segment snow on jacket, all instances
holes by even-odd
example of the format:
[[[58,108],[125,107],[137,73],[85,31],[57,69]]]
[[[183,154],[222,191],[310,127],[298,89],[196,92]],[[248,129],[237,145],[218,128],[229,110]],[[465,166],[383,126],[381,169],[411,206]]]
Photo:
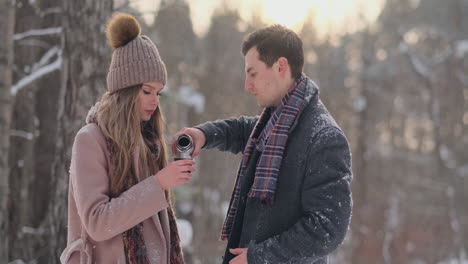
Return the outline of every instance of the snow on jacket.
[[[92,263],[126,263],[123,243],[121,233],[143,221],[143,234],[150,263],[169,264],[170,231],[167,210],[168,204],[163,190],[155,178],[148,175],[139,175],[137,165],[134,173],[140,178],[140,182],[129,189],[116,198],[109,198],[109,173],[110,159],[104,136],[97,124],[91,123],[81,128],[76,136],[72,151],[68,201],[68,228],[67,247],[62,254],[61,261],[67,263],[80,263],[80,256],[88,261],[92,258]],[[134,161],[138,165],[138,158],[135,154]]]
[[[350,184],[352,178],[351,163],[351,156],[347,140],[343,133],[320,100],[318,88],[311,82],[306,97],[308,103],[291,130],[282,161],[273,205],[266,205],[257,199],[247,198],[243,219],[242,236],[248,236],[249,244],[240,246],[248,247],[248,264],[274,263],[279,264],[328,264],[328,256],[342,243],[349,226],[352,204]],[[206,136],[205,149],[216,148],[234,153],[242,152],[259,117],[241,117],[207,123],[197,126]]]

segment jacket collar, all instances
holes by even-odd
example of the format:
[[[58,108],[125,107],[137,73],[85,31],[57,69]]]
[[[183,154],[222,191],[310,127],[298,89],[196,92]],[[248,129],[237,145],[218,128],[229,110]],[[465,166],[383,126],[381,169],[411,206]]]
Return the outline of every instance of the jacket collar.
[[[86,119],[86,124],[95,123],[97,123],[97,111],[99,106],[99,102],[98,102],[93,106],[92,106],[88,112]]]

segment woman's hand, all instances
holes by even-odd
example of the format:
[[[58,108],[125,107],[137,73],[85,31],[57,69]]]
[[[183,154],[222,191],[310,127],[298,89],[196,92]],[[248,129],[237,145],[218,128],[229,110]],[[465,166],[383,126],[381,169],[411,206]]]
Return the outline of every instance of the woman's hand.
[[[166,190],[170,189],[179,185],[187,183],[191,178],[192,174],[195,170],[194,164],[196,163],[192,160],[179,160],[170,163],[163,169],[158,172],[154,176],[158,182],[161,187]]]

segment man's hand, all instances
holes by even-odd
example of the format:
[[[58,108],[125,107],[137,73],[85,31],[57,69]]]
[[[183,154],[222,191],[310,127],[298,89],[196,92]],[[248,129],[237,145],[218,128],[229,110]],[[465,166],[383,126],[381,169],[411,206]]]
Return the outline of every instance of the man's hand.
[[[193,160],[200,152],[202,147],[204,146],[206,142],[206,138],[204,133],[200,130],[196,128],[184,128],[179,131],[179,132],[175,134],[171,141],[171,147],[173,155],[176,155],[176,141],[178,137],[182,134],[187,134],[192,138],[194,146],[194,149],[191,156]]]
[[[238,248],[234,249],[229,249],[229,251],[234,255],[238,255],[230,261],[229,264],[248,264],[247,258],[247,254],[248,248]]]

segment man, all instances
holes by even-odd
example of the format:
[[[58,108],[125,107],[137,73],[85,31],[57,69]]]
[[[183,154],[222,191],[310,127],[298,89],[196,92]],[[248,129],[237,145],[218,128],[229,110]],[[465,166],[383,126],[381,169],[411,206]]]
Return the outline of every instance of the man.
[[[244,152],[226,219],[220,239],[228,241],[223,263],[238,264],[288,263],[293,264],[319,264],[328,263],[328,255],[342,243],[349,225],[352,204],[350,182],[352,178],[350,149],[344,134],[319,99],[319,91],[315,83],[302,73],[304,59],[301,39],[292,31],[279,24],[255,31],[246,37],[242,45],[242,53],[245,58],[245,89],[252,94],[264,109],[260,117],[243,117],[206,123],[193,128],[183,128],[172,140],[173,152],[175,138],[183,132],[193,137],[195,147],[192,157],[197,156],[202,148],[214,148],[235,153]]]

